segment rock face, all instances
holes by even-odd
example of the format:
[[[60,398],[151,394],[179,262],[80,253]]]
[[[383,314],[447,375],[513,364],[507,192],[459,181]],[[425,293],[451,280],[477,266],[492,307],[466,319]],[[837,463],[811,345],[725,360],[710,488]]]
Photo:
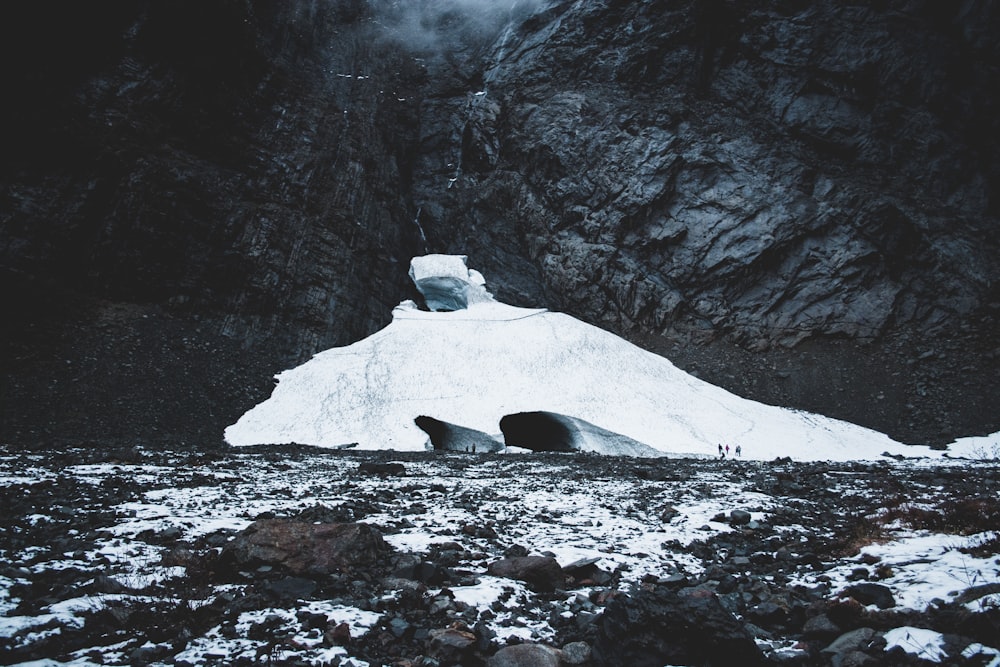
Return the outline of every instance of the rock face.
[[[611,329],[740,394],[848,419],[907,440],[938,440],[997,430],[998,216],[998,32],[1000,8],[985,0],[951,3],[890,1],[869,6],[825,1],[794,7],[775,1],[685,0],[523,2],[476,10],[473,23],[457,3],[346,2],[267,5],[246,0],[213,3],[151,1],[86,7],[5,6],[0,10],[6,103],[0,113],[0,274],[5,300],[1,438],[23,444],[64,438],[216,444],[223,427],[267,394],[269,376],[331,346],[344,344],[379,329],[407,284],[406,260],[424,252],[467,253],[504,302],[553,308]]]

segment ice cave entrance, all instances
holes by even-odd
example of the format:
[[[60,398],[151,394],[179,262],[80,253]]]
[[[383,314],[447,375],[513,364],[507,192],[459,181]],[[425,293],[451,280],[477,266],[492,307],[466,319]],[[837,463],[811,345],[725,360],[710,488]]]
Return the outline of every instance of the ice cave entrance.
[[[485,278],[478,271],[467,268],[467,255],[452,255],[432,254],[413,258],[410,265],[409,276],[423,297],[427,308],[432,311],[454,311],[467,309],[470,304],[493,301],[493,297],[485,288]]]

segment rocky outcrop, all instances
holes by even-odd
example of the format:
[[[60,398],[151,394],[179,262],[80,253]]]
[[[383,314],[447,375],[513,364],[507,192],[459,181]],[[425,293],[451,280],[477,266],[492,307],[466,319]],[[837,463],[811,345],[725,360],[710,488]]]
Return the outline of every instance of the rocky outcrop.
[[[383,326],[406,285],[406,260],[424,252],[467,253],[503,302],[560,309],[605,326],[740,394],[845,418],[907,440],[936,440],[1000,429],[992,397],[997,394],[997,180],[997,7],[981,0],[952,4],[892,1],[866,6],[823,1],[796,8],[761,0],[526,2],[463,14],[464,3],[337,2],[266,6],[246,0],[205,3],[147,0],[90,7],[6,6],[0,11],[6,103],[0,113],[0,274],[5,296],[2,439],[25,444],[70,438],[213,445],[226,424],[267,395],[269,376],[326,348],[355,340]]]

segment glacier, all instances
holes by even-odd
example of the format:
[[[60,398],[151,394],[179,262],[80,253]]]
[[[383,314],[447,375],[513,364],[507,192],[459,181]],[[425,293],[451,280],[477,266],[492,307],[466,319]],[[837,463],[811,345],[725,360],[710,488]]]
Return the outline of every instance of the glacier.
[[[515,426],[522,442],[534,424],[570,433],[570,449],[608,454],[716,456],[719,445],[741,446],[744,458],[765,459],[787,456],[797,460],[849,460],[878,458],[883,455],[941,455],[927,447],[902,444],[881,433],[845,421],[751,401],[685,373],[669,361],[604,330],[559,312],[508,305],[492,298],[480,273],[467,268],[465,255],[428,255],[412,259],[410,275],[427,302],[428,310],[407,299],[394,308],[389,326],[351,345],[325,350],[300,366],[278,374],[272,396],[249,411],[225,430],[225,440],[233,446],[294,443],[336,448],[355,443],[362,449],[420,450],[434,448],[429,433],[417,425],[418,417],[441,433],[465,434],[453,443],[476,431],[501,443],[484,449],[503,450],[502,421]]]

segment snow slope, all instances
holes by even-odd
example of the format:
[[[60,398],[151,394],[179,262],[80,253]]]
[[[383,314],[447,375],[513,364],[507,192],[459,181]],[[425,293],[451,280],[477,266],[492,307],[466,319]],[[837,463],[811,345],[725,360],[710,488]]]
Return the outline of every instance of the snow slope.
[[[715,455],[719,444],[742,445],[743,457],[763,460],[787,455],[794,459],[843,460],[876,458],[883,454],[930,455],[928,448],[903,445],[883,434],[842,421],[750,401],[684,373],[666,359],[565,314],[510,306],[491,299],[471,300],[467,308],[448,312],[423,312],[410,300],[396,307],[388,327],[352,345],[324,351],[297,368],[280,373],[273,395],[225,430],[226,441],[234,445],[297,443],[332,447],[354,442],[364,449],[416,450],[428,447],[428,436],[413,423],[420,414],[494,435],[503,416],[528,411],[550,411],[583,420],[648,445],[661,452]],[[587,449],[617,454],[612,440],[590,444]]]

